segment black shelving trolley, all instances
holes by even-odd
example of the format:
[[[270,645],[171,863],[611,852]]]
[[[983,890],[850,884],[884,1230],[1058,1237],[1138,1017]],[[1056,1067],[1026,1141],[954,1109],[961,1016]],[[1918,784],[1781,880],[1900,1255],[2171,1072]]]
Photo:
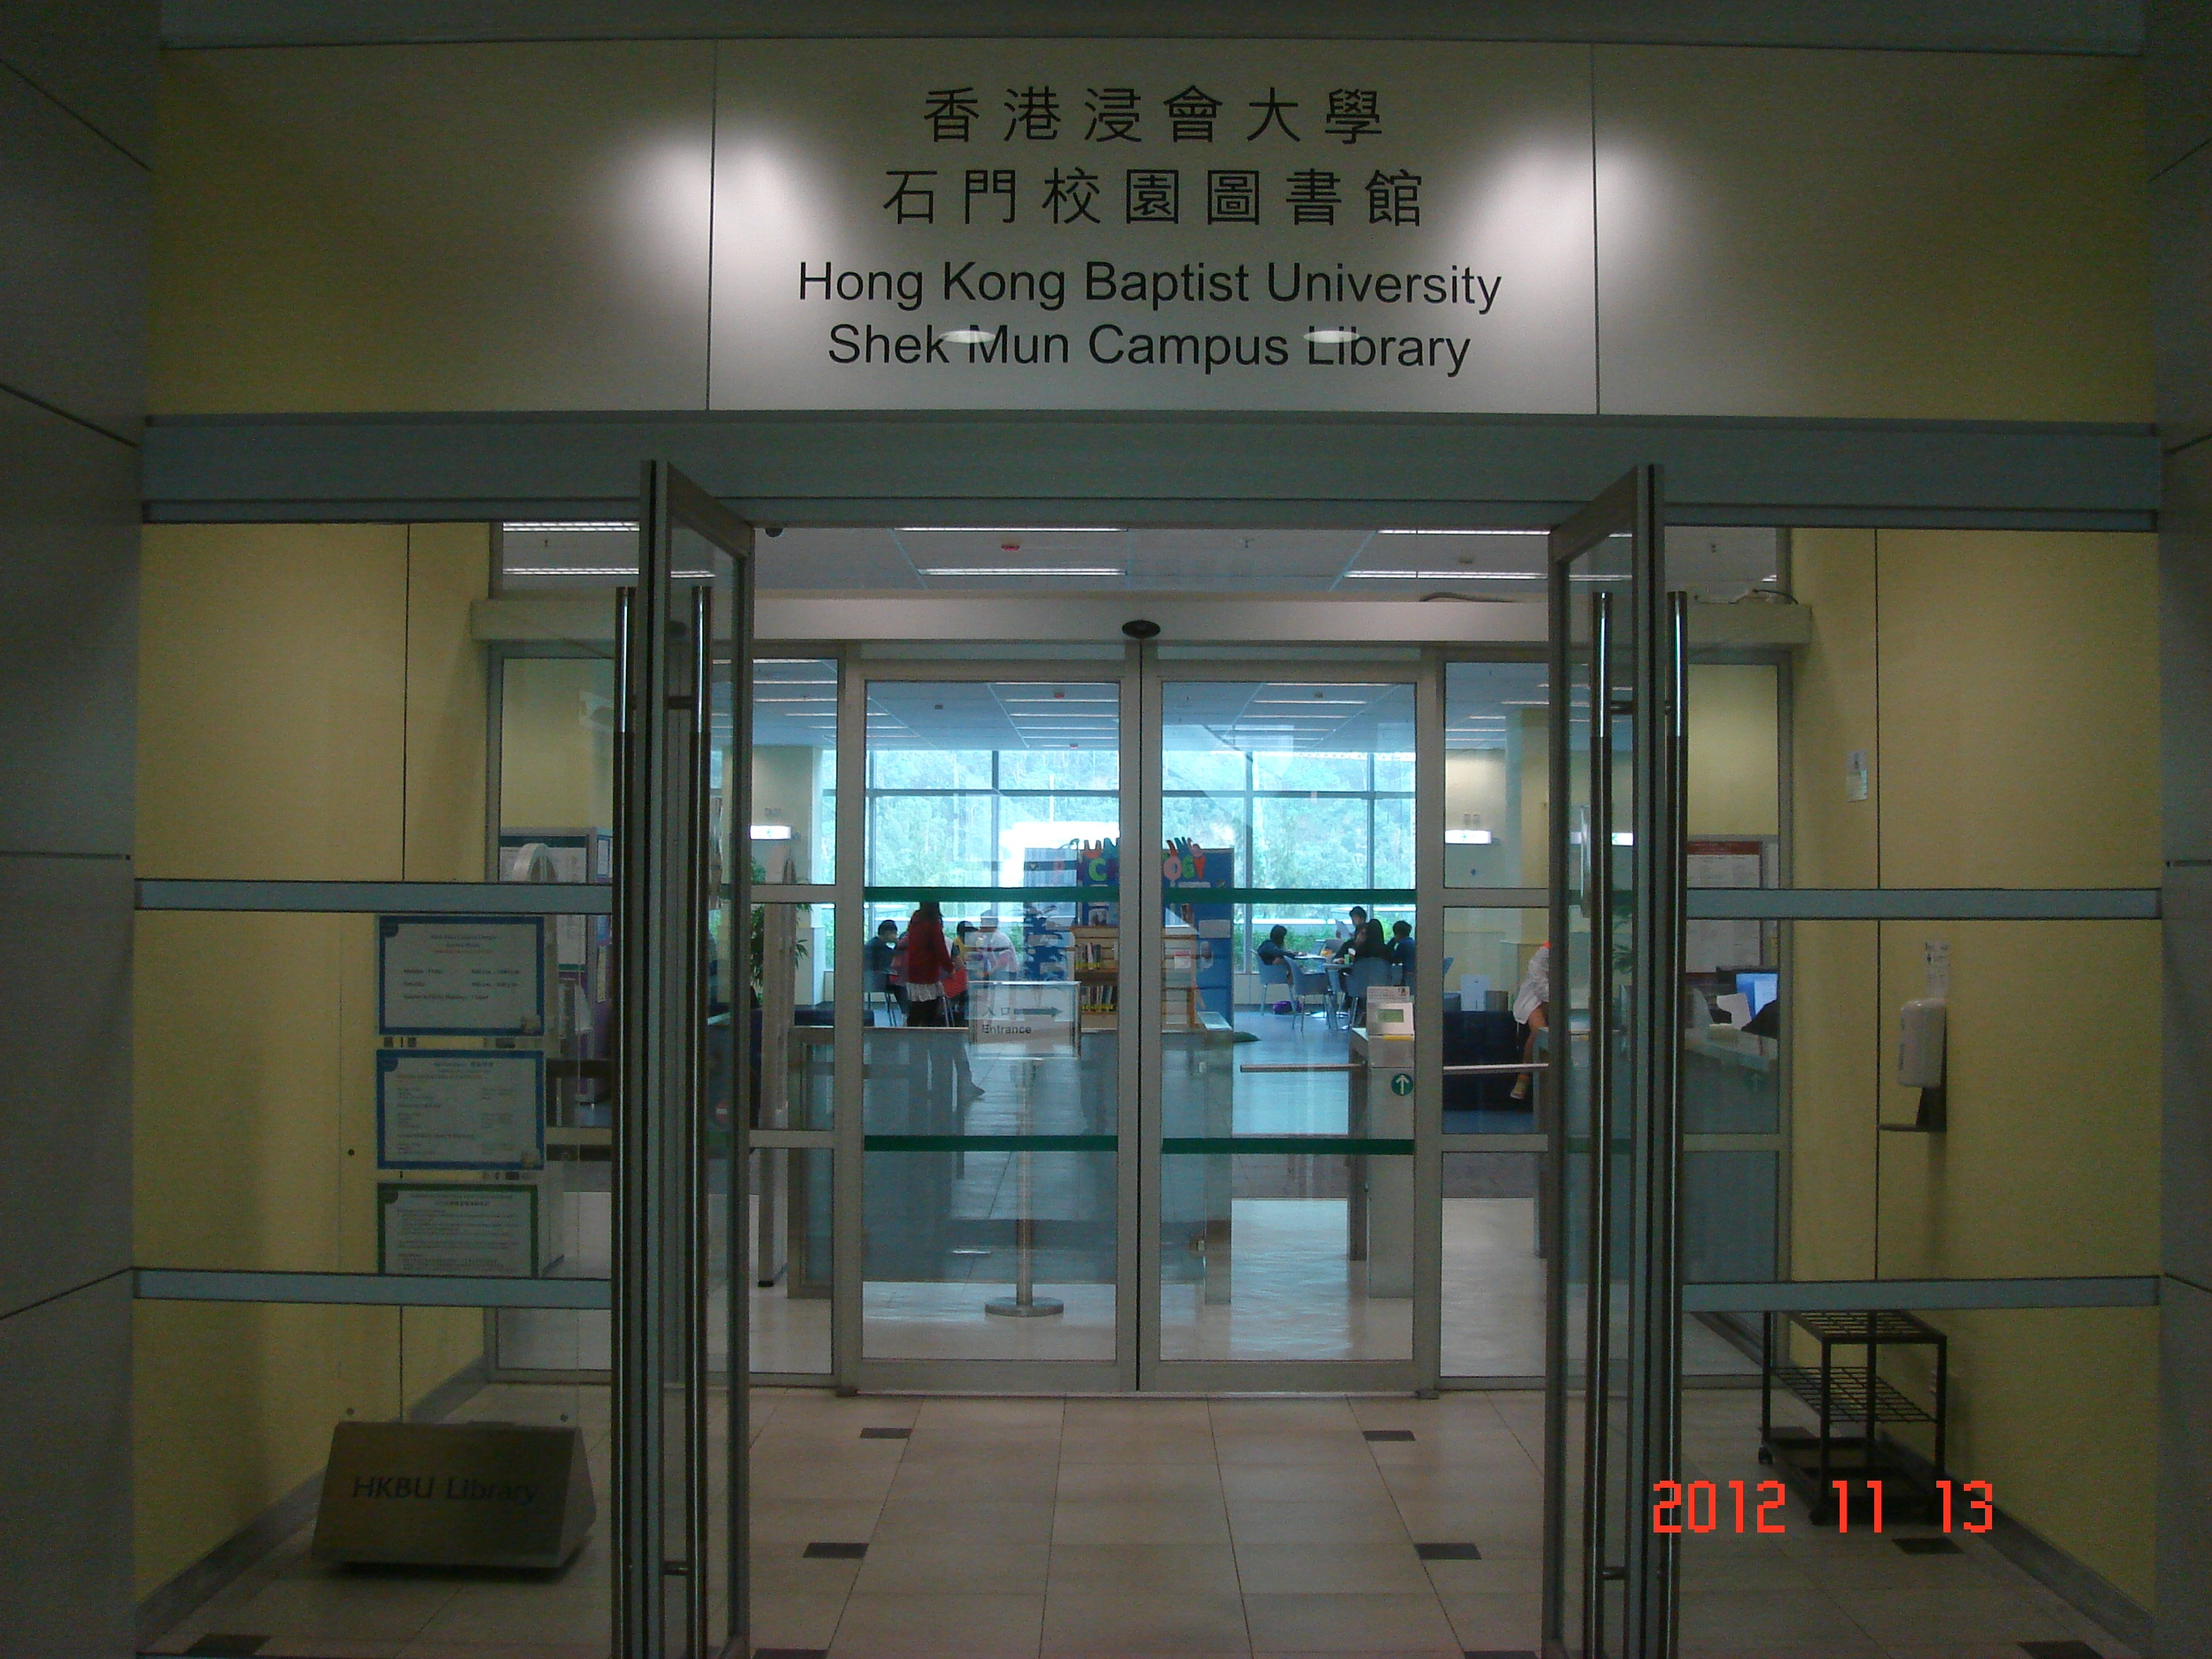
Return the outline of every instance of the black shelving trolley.
[[[1905,1520],[1930,1512],[1936,1499],[1933,1482],[1945,1469],[1948,1403],[1948,1336],[1913,1315],[1894,1310],[1766,1313],[1762,1319],[1762,1391],[1760,1461],[1775,1465],[1803,1497],[1817,1524],[1834,1517],[1838,1480],[1850,1483],[1856,1498],[1866,1484],[1881,1482],[1885,1516]],[[1932,1402],[1925,1407],[1880,1373],[1880,1354],[1884,1347],[1933,1347]],[[1933,1425],[1932,1475],[1882,1430],[1884,1425]],[[1775,1428],[1771,1412],[1778,1384],[1816,1413],[1817,1432]],[[1814,1339],[1820,1352],[1817,1365],[1793,1364],[1788,1349],[1790,1327]],[[1864,1364],[1838,1364],[1838,1350],[1864,1349]]]

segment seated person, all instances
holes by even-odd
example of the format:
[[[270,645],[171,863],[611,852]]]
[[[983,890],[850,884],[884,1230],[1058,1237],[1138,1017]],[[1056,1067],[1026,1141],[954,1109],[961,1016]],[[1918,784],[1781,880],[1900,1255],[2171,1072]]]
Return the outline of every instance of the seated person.
[[[1287,944],[1287,930],[1285,926],[1278,923],[1271,928],[1267,936],[1255,947],[1255,957],[1261,967],[1272,967],[1284,961],[1292,954]]]
[[[1412,924],[1401,919],[1392,925],[1392,935],[1388,946],[1389,960],[1392,967],[1394,981],[1401,986],[1411,987],[1413,983],[1415,951]]]

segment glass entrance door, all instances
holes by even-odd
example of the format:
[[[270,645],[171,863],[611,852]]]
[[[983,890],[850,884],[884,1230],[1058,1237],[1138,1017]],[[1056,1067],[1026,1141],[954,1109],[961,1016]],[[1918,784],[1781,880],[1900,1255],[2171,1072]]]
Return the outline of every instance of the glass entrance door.
[[[859,676],[866,738],[854,781],[863,804],[855,926],[861,940],[858,978],[841,984],[841,1016],[858,1023],[858,1111],[840,1113],[842,1158],[861,1173],[844,1231],[861,1240],[858,1272],[841,1283],[860,1387],[1115,1390],[1135,1387],[1131,1261],[1135,1191],[1121,1157],[1139,1037],[1124,1006],[1122,780],[1128,678],[1118,660],[1046,670],[1016,663],[931,663]]]
[[[1544,988],[1550,1112],[1545,1628],[1547,1650],[1590,1659],[1673,1652],[1676,1565],[1671,1538],[1650,1525],[1654,1483],[1673,1476],[1676,1460],[1680,1290],[1674,1219],[1680,1153],[1678,1024],[1673,1001],[1680,959],[1685,617],[1680,596],[1665,593],[1659,471],[1634,471],[1553,532],[1550,542],[1552,777],[1549,967]]]
[[[615,918],[620,989],[616,1056],[620,1103],[614,1152],[615,1650],[624,1655],[697,1659],[745,1648],[745,1343],[743,1204],[746,1115],[735,1108],[748,1062],[744,1004],[747,944],[736,919],[750,914],[749,873],[734,829],[749,822],[749,769],[736,763],[749,720],[750,529],[671,467],[649,462],[642,483],[638,584],[621,594]]]
[[[1414,1065],[1416,732],[1424,668],[1418,659],[1370,666],[1147,662],[1147,819],[1129,899],[1146,933],[1139,1023],[1150,1039],[1145,1058],[1146,1386],[1275,1390],[1415,1387],[1420,1346],[1432,1340],[1434,1196],[1418,1182],[1417,1138],[1425,1133]]]

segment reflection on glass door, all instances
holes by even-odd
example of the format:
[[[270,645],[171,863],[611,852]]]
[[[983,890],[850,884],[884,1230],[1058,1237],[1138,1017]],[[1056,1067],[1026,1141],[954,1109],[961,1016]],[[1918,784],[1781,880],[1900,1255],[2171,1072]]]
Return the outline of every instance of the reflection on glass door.
[[[1547,1641],[1584,1659],[1672,1653],[1675,1572],[1671,1540],[1644,1525],[1653,1482],[1674,1474],[1679,1433],[1680,1280],[1674,1234],[1679,1158],[1677,986],[1680,951],[1682,616],[1664,593],[1656,469],[1632,473],[1552,534],[1551,925],[1546,990],[1551,1085],[1560,1104],[1551,1137],[1546,1610]]]
[[[1120,682],[976,679],[871,680],[866,690],[865,896],[860,981],[863,1008],[861,1358],[871,1381],[1124,1385],[1121,1269],[1121,686]],[[991,1372],[946,1372],[945,1362],[993,1362]]]
[[[1160,890],[1149,907],[1159,960],[1156,1249],[1159,1380],[1233,1387],[1326,1386],[1409,1376],[1413,1356],[1416,1204],[1412,1041],[1386,1032],[1409,1017],[1414,963],[1415,684],[1383,679],[1279,681],[1170,678],[1160,686]],[[1325,1364],[1363,1370],[1277,1370]]]
[[[732,1261],[738,1250],[746,1125],[736,1103],[751,1051],[744,1021],[750,874],[735,828],[749,822],[750,774],[736,763],[736,733],[748,728],[749,679],[737,670],[750,655],[750,530],[671,467],[648,465],[641,514],[639,586],[623,592],[617,782],[616,947],[619,976],[615,1139],[613,1332],[617,1650],[694,1659],[745,1644],[744,1506],[746,1322]]]

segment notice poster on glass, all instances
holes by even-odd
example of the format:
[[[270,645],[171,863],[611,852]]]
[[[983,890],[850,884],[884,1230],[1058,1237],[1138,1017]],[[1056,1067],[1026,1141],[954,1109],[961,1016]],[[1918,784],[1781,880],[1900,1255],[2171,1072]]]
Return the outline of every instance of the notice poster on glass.
[[[536,1273],[538,1188],[532,1184],[477,1185],[386,1182],[379,1184],[378,1271],[382,1273],[475,1277],[532,1277]]]
[[[1685,971],[1694,974],[1762,967],[1764,963],[1761,923],[1751,919],[1691,920],[1685,924]],[[1689,840],[1685,846],[1686,885],[1693,889],[1755,889],[1765,885],[1765,842],[1760,838],[1735,840]]]
[[[377,1054],[376,1087],[379,1167],[385,1168],[516,1170],[540,1168],[544,1163],[544,1059],[537,1052],[386,1049]]]
[[[993,981],[970,983],[968,1029],[972,1043],[998,1054],[1038,1057],[1077,1055],[1081,987],[1077,981]]]
[[[544,919],[538,916],[432,916],[387,915],[379,918],[379,1026],[385,1036],[535,1036],[544,1030]]]

